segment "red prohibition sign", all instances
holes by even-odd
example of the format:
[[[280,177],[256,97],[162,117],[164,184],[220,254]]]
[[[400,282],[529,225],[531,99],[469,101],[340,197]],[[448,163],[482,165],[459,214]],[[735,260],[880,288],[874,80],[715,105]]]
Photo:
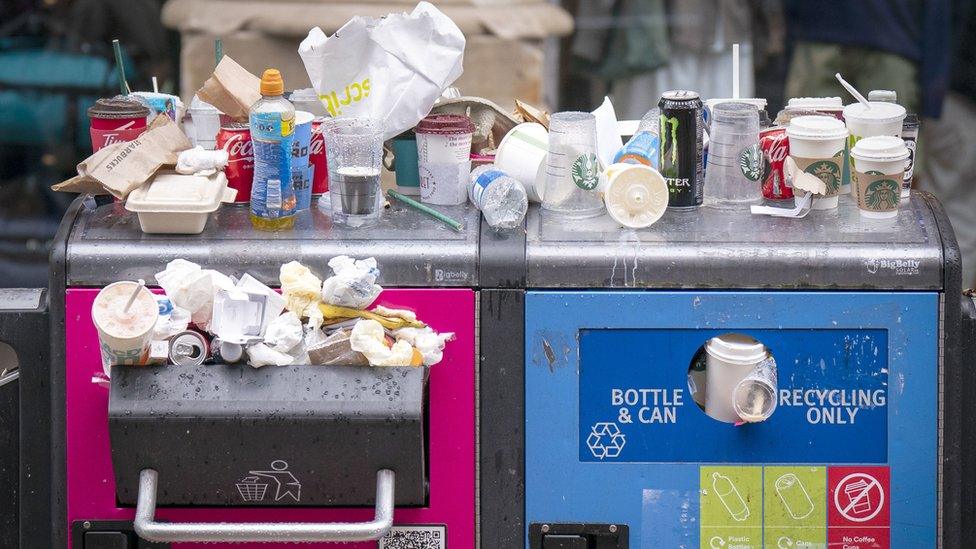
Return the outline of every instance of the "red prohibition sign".
[[[836,508],[845,519],[854,522],[866,522],[877,516],[884,507],[885,499],[884,488],[878,480],[869,474],[859,472],[846,475],[835,487],[833,497]]]

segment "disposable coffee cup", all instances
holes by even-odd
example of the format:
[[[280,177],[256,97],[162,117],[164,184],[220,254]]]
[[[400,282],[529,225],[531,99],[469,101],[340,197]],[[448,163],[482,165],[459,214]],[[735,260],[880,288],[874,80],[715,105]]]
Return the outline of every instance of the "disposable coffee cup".
[[[669,191],[665,180],[661,174],[652,167],[635,164],[617,163],[609,166],[601,177],[605,180],[603,187],[605,205],[611,218],[624,227],[636,229],[649,227],[661,218],[666,210],[669,199]]]
[[[142,365],[148,362],[152,333],[159,315],[157,303],[152,293],[144,287],[140,287],[136,282],[123,281],[108,285],[99,292],[92,305],[92,319],[98,334],[103,366],[107,375],[112,365]],[[126,306],[135,291],[135,298],[127,310]]]
[[[213,151],[216,147],[216,136],[220,129],[221,123],[220,117],[221,113],[217,108],[203,101],[195,95],[187,111],[192,124],[188,133],[191,143],[195,146],[201,146],[205,149]]]
[[[863,217],[876,219],[896,217],[901,199],[901,188],[905,167],[905,161],[909,156],[909,151],[901,138],[890,136],[874,136],[859,140],[851,150],[853,186],[859,211]]]
[[[777,371],[775,361],[771,356],[768,356],[754,368],[752,372],[736,385],[733,391],[733,405],[737,415],[742,420],[748,422],[759,422],[768,419],[775,410],[777,403]]]
[[[443,114],[441,115],[429,115],[418,124],[415,130],[417,140],[418,168],[420,179],[421,201],[427,203],[438,205],[460,205],[467,201],[467,186],[471,169],[470,151],[474,125],[468,117],[461,115]]]
[[[842,121],[827,115],[814,115],[812,116],[800,116],[792,119],[786,131],[789,141],[790,155],[799,170],[816,176],[823,181],[827,189],[825,194],[813,200],[812,208],[818,210],[837,208],[839,194],[841,194],[844,168],[845,146],[849,132]]]
[[[548,151],[549,135],[545,127],[537,123],[523,123],[516,126],[504,136],[496,151],[494,165],[521,183],[525,189],[530,202],[541,203],[543,199],[546,174],[545,170]]]
[[[882,136],[892,136],[901,137],[903,122],[907,114],[905,107],[894,103],[875,101],[869,101],[870,108],[860,103],[855,103],[845,106],[843,110],[844,118],[851,137],[851,146],[863,137]]]
[[[93,153],[102,148],[115,143],[131,141],[145,131],[150,110],[147,106],[136,99],[123,96],[118,96],[111,98],[98,99],[86,112],[90,120],[90,135]]]
[[[826,113],[836,117],[840,119],[844,106],[841,97],[799,97],[789,99],[785,108],[787,111],[814,111]]]
[[[764,345],[752,338],[741,334],[727,334],[711,338],[705,345],[706,355],[706,388],[705,408],[706,414],[715,419],[728,423],[738,423],[742,420],[735,408],[734,398],[736,387],[753,372],[760,363],[767,358],[768,354]]]

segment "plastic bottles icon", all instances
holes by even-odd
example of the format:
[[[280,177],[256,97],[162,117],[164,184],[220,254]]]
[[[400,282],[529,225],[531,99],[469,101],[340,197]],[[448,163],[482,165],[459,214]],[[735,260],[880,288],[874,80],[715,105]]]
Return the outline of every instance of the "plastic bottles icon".
[[[790,472],[781,476],[775,481],[774,486],[776,493],[782,502],[785,508],[792,518],[798,520],[808,517],[814,510],[814,505],[810,497],[802,483],[798,477]]]
[[[741,522],[749,518],[750,514],[750,510],[735,486],[729,478],[715,471],[712,475],[712,487],[715,493],[732,518],[736,521]]]

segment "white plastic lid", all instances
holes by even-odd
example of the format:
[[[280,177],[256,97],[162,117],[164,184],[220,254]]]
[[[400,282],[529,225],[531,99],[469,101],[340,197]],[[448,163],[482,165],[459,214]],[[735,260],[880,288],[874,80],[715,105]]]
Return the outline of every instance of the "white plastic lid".
[[[899,137],[887,136],[874,136],[860,139],[851,150],[851,154],[855,159],[859,159],[884,162],[890,161],[903,160],[907,159],[910,153],[903,140]]]
[[[311,124],[315,117],[312,113],[305,111],[296,110],[295,113],[294,123],[296,126],[304,124]]]
[[[845,138],[849,135],[845,123],[831,116],[823,116],[811,115],[809,116],[800,116],[791,119],[787,128],[786,133],[788,137],[795,137],[805,139],[825,140]]]
[[[839,97],[801,97],[797,98],[789,98],[786,108],[790,110],[810,109],[814,110],[821,109],[826,109],[830,110],[843,108],[843,100]]]
[[[233,200],[237,190],[227,188],[227,180],[223,172],[217,172],[209,176],[193,175],[184,175],[169,171],[159,173],[150,181],[130,193],[125,204],[126,209],[133,212],[174,213],[207,213],[215,211],[222,201]]]
[[[870,109],[859,102],[848,105],[844,107],[843,111],[844,119],[850,121],[855,119],[858,123],[869,124],[885,124],[902,121],[906,116],[906,110],[903,106],[893,103],[874,101],[869,101]]]
[[[767,356],[766,349],[763,344],[746,335],[733,333],[714,337],[709,340],[706,345],[706,351],[713,356],[728,363],[745,365],[750,364],[757,364]]]
[[[766,108],[767,104],[767,100],[764,98],[712,98],[705,101],[706,106],[710,109],[715,105],[726,102],[743,103],[754,105],[760,110]]]
[[[623,165],[617,164],[608,169],[611,173],[604,194],[604,200],[609,216],[622,226],[635,229],[648,227],[661,218],[666,210],[669,200],[669,194],[666,182],[661,174],[650,166],[631,164]]]
[[[869,102],[875,101],[884,102],[897,103],[897,92],[893,90],[871,90],[868,95]]]

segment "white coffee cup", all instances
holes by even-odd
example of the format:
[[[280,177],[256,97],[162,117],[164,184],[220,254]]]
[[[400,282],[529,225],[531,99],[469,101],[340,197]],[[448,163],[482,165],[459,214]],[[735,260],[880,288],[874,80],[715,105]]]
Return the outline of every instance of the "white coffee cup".
[[[858,141],[851,150],[852,177],[857,204],[862,216],[868,218],[889,218],[897,216],[901,193],[901,184],[905,168],[905,161],[910,153],[901,138],[892,136],[875,136],[864,138]]]
[[[874,136],[901,136],[903,122],[906,116],[906,110],[903,106],[893,103],[874,101],[869,101],[870,108],[858,102],[845,106],[843,110],[844,119],[852,138],[852,145],[862,138]]]
[[[521,183],[525,188],[529,201],[541,204],[544,193],[546,160],[548,152],[549,134],[545,127],[537,123],[523,123],[516,126],[504,136],[497,149],[495,156],[494,165]]]
[[[843,122],[831,116],[823,115],[801,116],[792,119],[786,131],[789,141],[790,155],[800,170],[817,176],[827,185],[827,193],[822,197],[814,198],[812,208],[818,210],[832,209],[837,207],[843,176],[844,154],[848,131]]]
[[[669,191],[665,180],[657,170],[649,166],[634,164],[617,163],[609,166],[601,176],[601,185],[607,211],[611,218],[624,227],[636,229],[648,227],[661,218],[665,212],[669,201]]]
[[[715,419],[729,423],[737,423],[742,421],[734,406],[734,394],[736,386],[752,372],[769,355],[764,345],[752,338],[741,334],[726,334],[709,339],[705,346],[706,354],[706,379],[705,408],[706,414]]]
[[[144,365],[148,358],[153,330],[159,315],[157,302],[151,292],[135,282],[123,281],[108,285],[99,292],[92,305],[92,319],[98,333],[103,366],[108,375],[111,365]],[[125,309],[134,292],[138,292],[131,305]]]

